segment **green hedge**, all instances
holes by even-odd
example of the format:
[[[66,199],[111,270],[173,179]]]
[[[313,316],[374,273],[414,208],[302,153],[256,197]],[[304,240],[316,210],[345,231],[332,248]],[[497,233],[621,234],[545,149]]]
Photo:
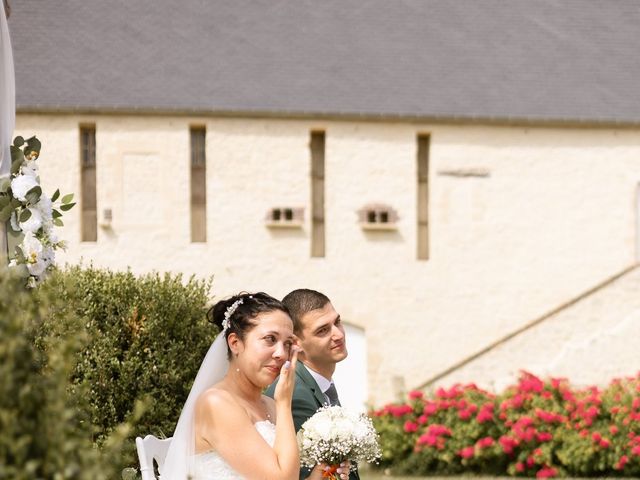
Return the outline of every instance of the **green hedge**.
[[[116,427],[131,416],[138,400],[145,400],[146,409],[135,425],[134,434],[142,436],[150,433],[160,437],[172,435],[176,423],[200,364],[218,330],[206,320],[205,314],[210,292],[211,280],[184,279],[179,275],[153,273],[138,277],[129,272],[114,272],[109,270],[76,266],[63,271],[62,276],[73,280],[73,288],[62,290],[58,295],[64,299],[69,312],[81,318],[88,341],[78,358],[73,377],[73,386],[88,391],[88,415],[96,430],[96,443],[100,446]],[[119,467],[137,466],[134,442],[129,441]]]
[[[81,319],[68,310],[58,292],[72,289],[65,278],[55,276],[35,291],[24,290],[24,280],[10,275],[5,269],[0,269],[0,479],[23,480],[39,478],[52,479],[104,480],[119,478],[118,460],[120,447],[130,431],[128,425],[113,425],[113,433],[101,450],[95,449],[93,441],[94,431],[89,416],[88,390],[83,384],[70,388],[69,379],[77,363],[78,356],[88,344],[88,336],[83,332]]]
[[[124,467],[138,467],[133,436],[151,434],[161,437],[171,435],[198,368],[218,330],[204,318],[212,280],[183,279],[180,275],[154,273],[138,277],[129,272],[115,272],[103,269],[75,266],[56,272],[35,290],[26,291],[21,282],[0,271],[0,479],[119,479]]]

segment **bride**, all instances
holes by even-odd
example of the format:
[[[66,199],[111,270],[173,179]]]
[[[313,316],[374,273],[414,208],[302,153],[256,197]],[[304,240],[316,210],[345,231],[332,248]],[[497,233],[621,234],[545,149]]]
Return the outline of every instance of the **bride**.
[[[161,474],[161,480],[278,479],[299,479],[299,454],[291,411],[291,403],[294,386],[297,351],[291,318],[284,304],[264,293],[238,295],[219,302],[208,313],[210,319],[222,329],[202,363],[180,417]],[[262,394],[263,389],[275,380],[280,375],[273,399]],[[321,479],[324,466],[319,464],[312,472],[310,479]]]

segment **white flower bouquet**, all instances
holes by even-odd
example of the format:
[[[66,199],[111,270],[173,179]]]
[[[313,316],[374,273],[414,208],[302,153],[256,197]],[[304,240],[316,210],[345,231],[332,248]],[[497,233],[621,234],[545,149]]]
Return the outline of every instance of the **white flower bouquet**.
[[[364,414],[351,411],[339,406],[322,407],[303,424],[297,435],[300,452],[300,459],[301,465],[311,468],[320,463],[325,463],[332,467],[324,476],[330,478],[338,478],[336,471],[340,463],[346,460],[351,461],[351,468],[355,469],[355,462],[375,462],[381,455],[377,433],[370,418]]]
[[[65,249],[65,243],[56,236],[53,226],[62,226],[62,212],[66,212],[74,206],[72,193],[61,197],[58,189],[50,199],[44,194],[40,185],[37,162],[41,146],[40,142],[35,136],[26,140],[21,137],[16,137],[11,148],[11,172],[8,177],[0,178],[0,222],[6,223],[8,236],[9,267],[19,272],[26,280],[29,287],[35,286],[54,265],[56,249]]]

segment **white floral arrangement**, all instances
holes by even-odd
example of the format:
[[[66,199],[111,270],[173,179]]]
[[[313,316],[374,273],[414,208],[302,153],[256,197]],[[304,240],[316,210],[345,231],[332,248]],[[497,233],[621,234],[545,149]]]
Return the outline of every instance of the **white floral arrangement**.
[[[29,287],[35,287],[54,266],[56,249],[65,249],[65,242],[59,239],[54,231],[54,226],[62,226],[62,212],[68,211],[74,206],[72,193],[61,197],[58,189],[51,198],[42,193],[37,163],[42,143],[34,136],[26,140],[18,135],[11,146],[11,176],[0,179],[0,222],[7,224],[7,232],[9,267],[19,272],[26,280]]]
[[[328,406],[320,409],[303,424],[297,435],[300,452],[300,461],[302,466],[311,468],[320,463],[324,463],[330,466],[330,470],[323,474],[324,478],[339,479],[337,469],[340,463],[347,460],[351,461],[351,470],[355,469],[357,462],[374,462],[380,458],[381,454],[379,443],[379,437],[370,418],[362,413],[351,411],[340,406]]]

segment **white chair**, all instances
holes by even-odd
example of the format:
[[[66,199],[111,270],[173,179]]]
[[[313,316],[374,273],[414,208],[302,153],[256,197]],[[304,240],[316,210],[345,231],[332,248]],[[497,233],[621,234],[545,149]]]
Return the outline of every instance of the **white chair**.
[[[136,437],[136,447],[140,465],[140,469],[142,480],[158,480],[154,470],[154,460],[157,462],[158,469],[161,473],[167,452],[171,443],[171,438],[163,439],[159,439],[152,435],[147,435],[144,439],[140,437]]]

